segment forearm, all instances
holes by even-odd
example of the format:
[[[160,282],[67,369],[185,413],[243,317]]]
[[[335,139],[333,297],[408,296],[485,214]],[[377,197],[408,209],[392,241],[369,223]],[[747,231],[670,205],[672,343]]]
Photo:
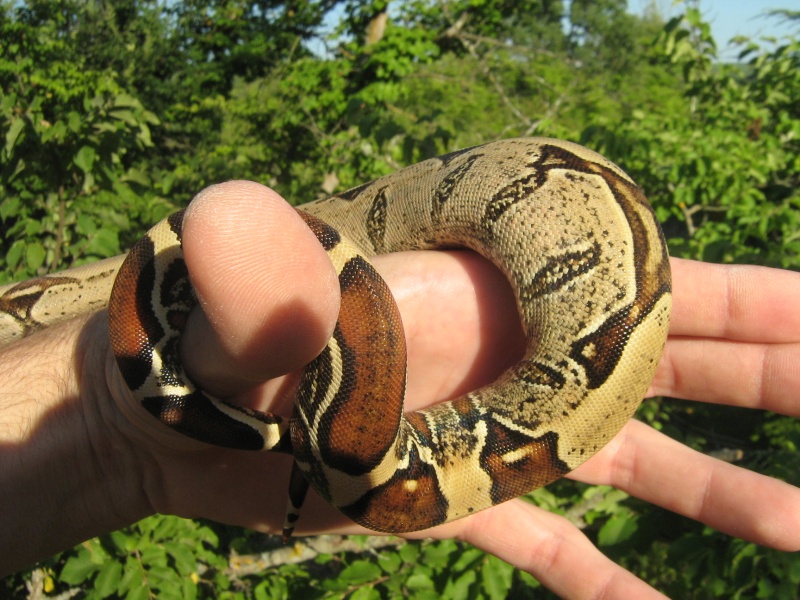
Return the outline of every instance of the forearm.
[[[149,514],[148,504],[142,490],[143,462],[123,436],[116,435],[120,420],[118,411],[111,404],[105,379],[108,351],[104,316],[99,316],[36,334],[3,350],[0,354],[0,574],[7,574],[96,535],[117,529]]]

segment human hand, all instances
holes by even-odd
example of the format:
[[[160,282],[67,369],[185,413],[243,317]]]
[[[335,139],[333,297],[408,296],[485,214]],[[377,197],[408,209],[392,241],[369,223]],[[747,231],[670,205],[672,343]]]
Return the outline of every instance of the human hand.
[[[232,183],[205,193],[188,213],[185,232],[187,260],[213,326],[204,318],[184,348],[187,363],[202,385],[219,393],[234,390],[242,403],[288,415],[291,385],[284,380],[253,387],[255,383],[298,368],[317,353],[329,335],[339,305],[334,274],[303,228],[291,229],[282,221],[295,216],[265,191],[250,184]],[[800,297],[800,275],[756,267],[725,267],[674,259],[674,307],[670,336],[651,394],[767,409],[792,415],[799,413],[791,404],[792,391],[800,388],[800,320],[793,309]],[[520,356],[524,345],[509,287],[489,264],[469,252],[419,252],[380,257],[375,261],[399,302],[409,344],[409,386],[406,409],[415,410],[486,384]],[[607,484],[738,537],[784,550],[800,549],[800,492],[794,487],[697,453],[634,420],[602,451],[570,476],[594,484]],[[518,500],[410,537],[459,537],[529,572],[562,596],[577,597],[605,594],[611,597],[654,593],[645,584],[604,557],[574,526],[557,516]],[[290,459],[281,456],[248,454],[205,447],[165,431],[161,460],[163,490],[154,494],[154,510],[191,516],[198,515],[272,532],[279,531],[285,506],[285,487]],[[304,509],[298,532],[364,532],[313,495]],[[224,217],[235,223],[248,222],[247,228],[219,226]],[[574,577],[575,565],[580,565],[581,578]],[[276,312],[275,297],[285,304]]]
[[[275,375],[297,370],[317,355],[330,336],[338,311],[338,280],[325,253],[292,208],[259,185],[237,182],[207,190],[187,209],[182,237],[187,264],[204,311],[195,311],[184,335],[182,353],[189,372],[202,388],[247,406],[286,415],[291,414],[292,380],[274,380]],[[414,409],[464,392],[503,370],[525,347],[517,322],[501,315],[517,311],[504,278],[467,254],[411,253],[382,260],[398,285],[396,293],[406,315],[406,334],[411,343],[409,408]],[[110,368],[110,387],[129,425],[123,436],[155,454],[143,463],[158,465],[157,485],[146,490],[154,510],[187,516],[200,515],[267,531],[279,531],[285,511],[288,457],[268,453],[242,453],[199,444],[162,426],[146,413],[121,382],[116,369]],[[482,264],[506,295],[506,306],[497,311],[497,303],[482,302],[494,316],[495,323],[462,312],[464,307],[479,305],[469,274],[470,263]],[[305,506],[298,531],[330,531],[333,527],[362,531],[324,503],[316,506]],[[482,351],[476,340],[492,336],[505,353],[464,358],[454,347]],[[439,279],[449,264],[464,264],[461,278]],[[473,296],[472,304],[464,297],[457,308],[446,310],[443,305],[463,290]],[[426,299],[432,289],[449,288],[449,293]],[[209,477],[220,494],[210,490]],[[447,313],[432,322],[430,316]],[[435,339],[445,333],[446,341]]]
[[[673,308],[669,339],[648,396],[660,395],[772,411],[791,416],[800,416],[800,406],[794,400],[800,390],[800,318],[796,309],[800,296],[800,273],[750,266],[723,266],[672,258]],[[800,550],[800,491],[796,487],[701,454],[673,440],[634,419],[605,448],[567,476],[587,483],[608,485],[739,538],[783,551]],[[527,571],[562,597],[644,598],[658,595],[601,554],[575,527],[562,518],[525,503],[516,500],[452,525],[457,535]]]

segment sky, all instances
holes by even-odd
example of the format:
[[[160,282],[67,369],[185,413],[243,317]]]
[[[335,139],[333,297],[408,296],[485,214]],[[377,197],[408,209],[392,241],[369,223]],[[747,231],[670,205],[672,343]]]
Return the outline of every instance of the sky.
[[[717,44],[721,58],[735,58],[739,51],[728,47],[728,40],[737,35],[745,35],[755,39],[761,36],[771,36],[778,37],[800,30],[800,23],[790,24],[778,17],[768,17],[763,15],[771,10],[780,9],[800,10],[800,0],[700,0],[700,10],[705,20],[711,24],[712,33]],[[685,6],[676,4],[673,0],[656,0],[661,13],[668,18],[685,10]],[[645,6],[649,4],[648,0],[629,0],[629,11],[634,13],[642,11]]]
[[[775,9],[800,10],[800,0],[699,0],[701,12],[705,20],[711,24],[713,37],[717,43],[720,60],[735,60],[739,52],[738,48],[728,46],[728,40],[737,35],[745,35],[754,39],[760,36],[772,36],[776,37],[800,32],[800,22],[795,21],[793,25],[778,17],[768,17],[764,14]],[[686,10],[685,3],[674,0],[655,0],[658,10],[667,19]],[[635,14],[641,14],[646,7],[651,4],[651,0],[628,0],[628,11]],[[327,19],[327,29],[332,30],[335,22],[341,17],[341,13],[335,11]],[[321,55],[325,54],[323,43],[311,42],[311,50]]]

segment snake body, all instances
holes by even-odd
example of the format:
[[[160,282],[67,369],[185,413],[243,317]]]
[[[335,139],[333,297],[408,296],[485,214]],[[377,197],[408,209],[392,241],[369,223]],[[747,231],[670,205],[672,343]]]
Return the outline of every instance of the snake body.
[[[0,288],[0,342],[12,340],[75,314],[97,310],[109,301],[109,327],[112,344],[123,378],[148,411],[168,426],[203,441],[234,448],[291,452],[295,459],[287,531],[292,529],[308,483],[346,515],[369,529],[387,532],[415,531],[457,519],[523,494],[563,476],[600,450],[632,416],[653,378],[667,335],[671,302],[671,282],[667,250],[660,227],[643,193],[622,170],[596,153],[571,143],[542,137],[499,141],[433,158],[338,195],[302,206],[299,210],[328,253],[339,275],[343,307],[333,336],[325,349],[302,373],[291,420],[234,406],[195,387],[182,369],[177,343],[189,312],[196,304],[180,248],[182,212],[158,224],[124,257]],[[402,250],[467,247],[489,259],[506,275],[514,292],[527,345],[524,357],[490,385],[429,409],[404,415],[405,346],[399,314],[387,288],[368,261],[370,256]]]

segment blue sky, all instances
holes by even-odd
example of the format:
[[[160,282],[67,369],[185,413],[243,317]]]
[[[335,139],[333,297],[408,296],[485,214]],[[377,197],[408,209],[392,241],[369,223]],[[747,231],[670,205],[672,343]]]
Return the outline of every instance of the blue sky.
[[[799,0],[700,0],[700,10],[706,21],[711,24],[713,34],[722,58],[734,58],[738,52],[734,50],[725,51],[728,41],[736,35],[746,35],[753,38],[761,36],[772,36],[779,37],[800,30],[800,23],[791,26],[780,18],[763,16],[772,9],[800,9]],[[669,0],[657,0],[658,9],[668,18],[679,12],[683,12],[686,7]],[[640,12],[648,4],[648,0],[629,0],[629,11]]]
[[[728,48],[728,40],[737,35],[745,35],[755,39],[761,36],[772,36],[779,37],[794,32],[800,32],[800,24],[796,20],[794,26],[777,17],[768,17],[764,14],[774,9],[800,9],[800,0],[700,0],[700,8],[705,20],[711,24],[714,37],[717,43],[720,59],[735,59],[738,53],[737,48]],[[663,16],[667,19],[685,10],[685,4],[672,0],[655,0],[656,5]],[[650,4],[652,0],[628,0],[628,10],[633,13],[640,13]],[[342,16],[338,10],[327,18],[328,29],[332,30],[334,22]],[[324,49],[321,43],[312,42],[311,47],[316,52],[324,55]]]

